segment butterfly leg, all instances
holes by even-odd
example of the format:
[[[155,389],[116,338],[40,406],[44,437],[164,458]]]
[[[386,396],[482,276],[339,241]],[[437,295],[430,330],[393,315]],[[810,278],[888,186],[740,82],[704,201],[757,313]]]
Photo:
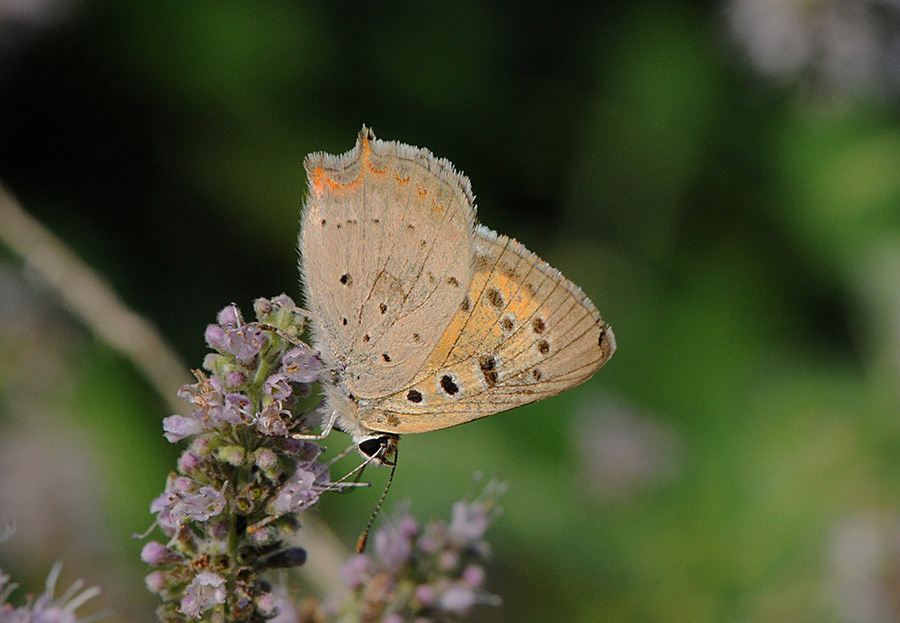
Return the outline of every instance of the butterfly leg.
[[[290,436],[295,439],[317,441],[327,438],[333,429],[334,429],[337,418],[337,412],[333,410],[331,414],[328,418],[322,425],[321,432],[317,434],[313,433],[305,434],[307,433],[295,433]]]

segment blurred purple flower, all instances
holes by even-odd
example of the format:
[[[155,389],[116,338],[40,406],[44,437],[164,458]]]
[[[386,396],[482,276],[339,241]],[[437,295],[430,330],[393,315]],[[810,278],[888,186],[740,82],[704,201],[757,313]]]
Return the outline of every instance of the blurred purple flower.
[[[467,502],[462,500],[455,503],[452,508],[451,520],[448,530],[448,536],[453,543],[461,544],[478,540],[482,538],[490,522],[488,510],[483,505],[476,502]]]
[[[464,582],[474,589],[479,588],[483,583],[485,579],[485,572],[483,566],[472,564],[467,566],[463,572],[461,577]]]
[[[470,587],[459,584],[455,584],[446,589],[438,601],[439,607],[447,612],[458,615],[466,614],[472,607],[475,603],[476,599],[474,591]]]
[[[343,613],[360,620],[385,621],[394,616],[403,621],[437,621],[466,615],[477,603],[496,604],[497,598],[481,591],[484,580],[484,564],[489,548],[482,538],[490,522],[497,512],[496,497],[503,491],[503,485],[490,482],[483,495],[473,501],[461,501],[454,504],[450,523],[432,521],[424,528],[404,509],[373,535],[373,554],[353,556],[342,569],[342,579],[354,593]]]
[[[86,602],[101,593],[96,586],[82,590],[83,581],[77,581],[59,597],[54,596],[56,586],[62,565],[58,562],[53,565],[45,583],[45,591],[35,598],[29,596],[25,605],[16,608],[7,602],[8,598],[17,585],[9,582],[9,576],[0,573],[0,623],[75,623],[79,621],[74,612]]]
[[[413,545],[409,537],[405,534],[395,525],[391,525],[378,530],[374,536],[374,548],[375,554],[381,565],[390,570],[396,570],[406,563],[410,555]],[[412,519],[408,516],[404,516],[401,520]]]
[[[341,580],[351,589],[356,590],[362,587],[368,578],[369,574],[369,566],[370,564],[368,556],[361,554],[357,554],[352,556],[344,565],[341,570]]]

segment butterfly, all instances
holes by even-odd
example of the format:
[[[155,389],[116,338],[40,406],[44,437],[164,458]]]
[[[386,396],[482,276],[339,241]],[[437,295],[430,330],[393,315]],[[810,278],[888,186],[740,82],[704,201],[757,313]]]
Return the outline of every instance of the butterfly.
[[[379,140],[364,126],[353,149],[341,155],[311,153],[304,162],[309,181],[299,239],[301,272],[314,345],[330,375],[323,384],[330,415],[322,434],[335,427],[350,434],[361,454],[382,464],[394,465],[399,435],[444,429],[558,394],[587,380],[609,360],[616,348],[614,333],[582,290],[520,243],[476,223],[476,209],[470,183],[448,160],[435,157],[430,151],[397,142]]]

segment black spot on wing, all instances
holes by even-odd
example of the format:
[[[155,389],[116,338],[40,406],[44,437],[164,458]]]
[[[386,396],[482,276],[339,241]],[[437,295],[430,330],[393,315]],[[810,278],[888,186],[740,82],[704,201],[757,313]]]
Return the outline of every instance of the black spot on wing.
[[[498,309],[502,309],[505,305],[505,300],[501,292],[495,287],[491,287],[486,291],[486,295],[489,302],[492,306]]]
[[[440,380],[440,384],[443,390],[449,395],[454,395],[459,392],[459,388],[451,375],[445,373]]]
[[[479,363],[479,367],[485,380],[486,384],[490,387],[497,385],[499,381],[499,375],[497,369],[497,361],[494,355],[485,355],[480,358]]]

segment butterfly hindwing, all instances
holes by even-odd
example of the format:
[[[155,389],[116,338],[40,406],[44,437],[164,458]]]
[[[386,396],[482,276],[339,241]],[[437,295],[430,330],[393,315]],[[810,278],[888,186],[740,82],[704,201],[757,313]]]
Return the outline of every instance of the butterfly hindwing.
[[[363,423],[372,429],[398,433],[431,431],[466,422],[557,394],[582,382],[595,373],[614,354],[615,342],[611,328],[603,321],[593,304],[575,285],[516,241],[479,225],[475,230],[474,273],[471,285],[457,312],[412,382],[391,395],[373,402],[373,409],[364,415]]]

